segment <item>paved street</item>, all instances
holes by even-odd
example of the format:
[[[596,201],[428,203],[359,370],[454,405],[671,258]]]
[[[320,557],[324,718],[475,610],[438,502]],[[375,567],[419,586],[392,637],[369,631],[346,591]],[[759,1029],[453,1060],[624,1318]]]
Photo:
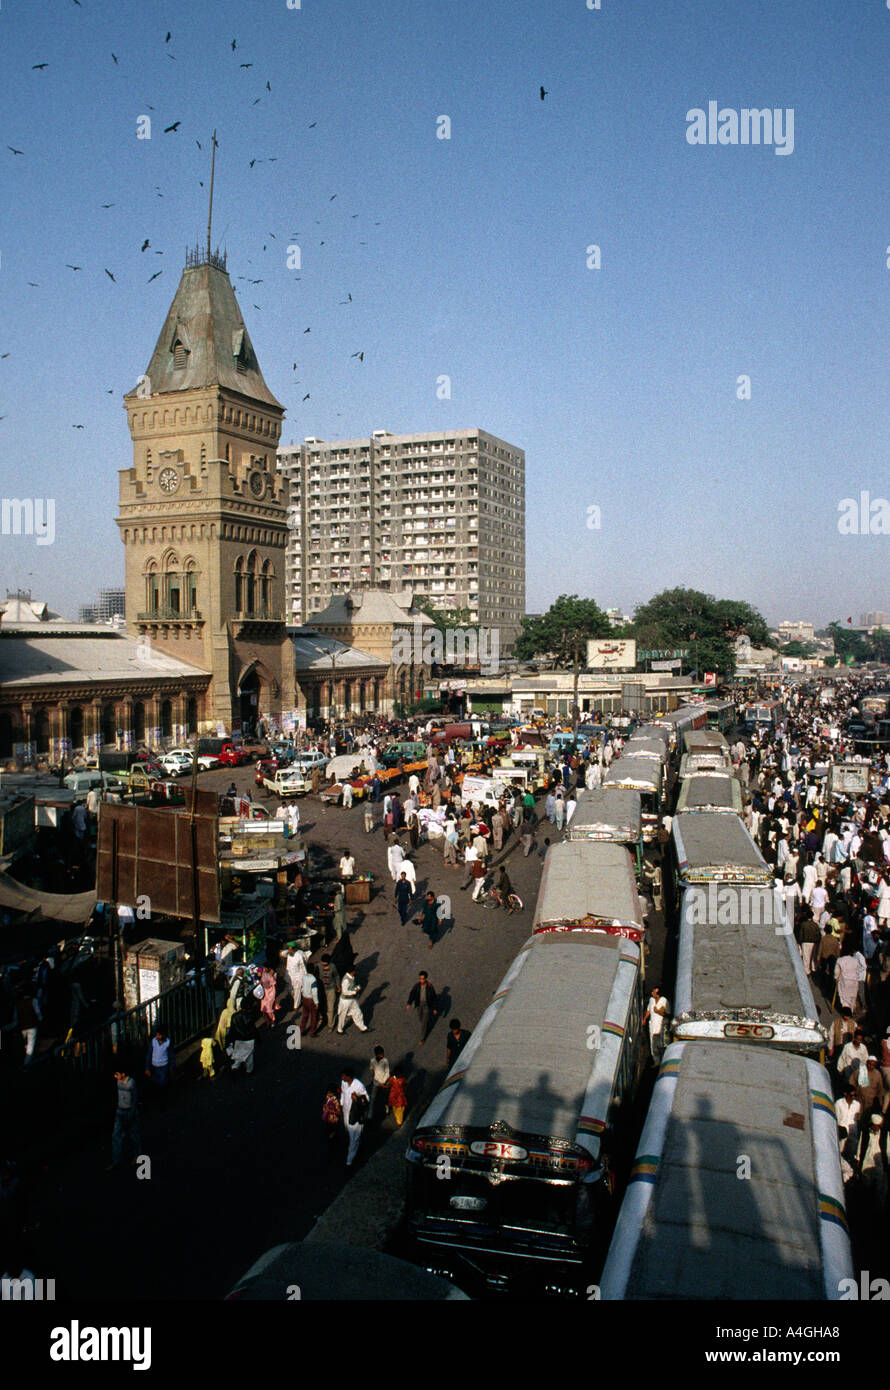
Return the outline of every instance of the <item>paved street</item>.
[[[196,1054],[192,1048],[162,1111],[149,1100],[143,1112],[143,1149],[151,1158],[151,1180],[137,1180],[133,1171],[106,1173],[112,1117],[95,1143],[50,1165],[33,1188],[40,1226],[34,1237],[36,1266],[57,1281],[57,1297],[218,1298],[257,1257],[276,1242],[302,1239],[345,1181],[343,1149],[329,1164],[319,1121],[325,1086],[348,1064],[366,1081],[373,1047],[381,1042],[392,1065],[405,1062],[409,1077],[408,1127],[418,1118],[418,1099],[444,1076],[444,1042],[448,1019],[455,1014],[472,1029],[515,954],[529,933],[541,867],[538,855],[523,859],[517,836],[508,841],[509,873],[526,907],[517,917],[470,904],[470,891],[458,892],[462,870],[445,867],[438,850],[423,844],[416,853],[418,895],[428,888],[451,893],[455,924],[431,950],[419,925],[401,927],[393,902],[382,827],[366,835],[360,802],[347,812],[309,797],[300,801],[304,843],[325,846],[336,859],[347,844],[355,852],[358,873],[373,872],[377,892],[368,908],[348,911],[367,1033],[361,1036],[350,1023],[342,1037],[323,1031],[298,1051],[286,1047],[286,1028],[258,1029],[255,1071],[251,1077],[223,1072],[210,1084],[200,1079]],[[440,998],[440,1016],[424,1047],[418,1048],[416,1022],[404,1005],[420,968],[427,969]],[[224,791],[233,779],[240,789],[252,785],[253,768],[202,774],[201,785]],[[362,1147],[366,1154],[393,1133],[391,1116],[367,1132]]]

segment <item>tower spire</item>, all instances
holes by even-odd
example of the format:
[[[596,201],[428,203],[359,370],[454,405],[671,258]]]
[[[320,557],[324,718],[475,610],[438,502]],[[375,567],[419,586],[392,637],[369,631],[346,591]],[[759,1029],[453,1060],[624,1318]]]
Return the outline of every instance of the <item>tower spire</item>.
[[[217,146],[216,131],[215,129],[212,136],[212,155],[207,228],[207,240],[206,249],[208,262],[210,262],[211,256],[211,230],[215,167],[215,151]]]

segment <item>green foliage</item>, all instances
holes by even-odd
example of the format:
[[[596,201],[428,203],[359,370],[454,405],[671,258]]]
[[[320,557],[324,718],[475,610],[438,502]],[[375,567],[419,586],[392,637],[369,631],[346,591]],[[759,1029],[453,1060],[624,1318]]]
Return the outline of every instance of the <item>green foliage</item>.
[[[848,658],[852,656],[854,663],[861,663],[873,659],[880,659],[873,655],[874,647],[871,638],[849,626],[844,627],[837,619],[829,624],[829,634],[834,643],[834,650],[841,663],[848,664]]]
[[[471,626],[471,617],[469,608],[437,608],[428,596],[415,596],[413,607],[430,617],[437,628],[444,633],[449,629],[467,628]]]
[[[757,610],[745,602],[733,600],[720,600],[699,591],[679,587],[663,591],[635,611],[632,634],[643,648],[660,648],[689,647],[687,667],[698,671],[715,670],[726,677],[735,671],[735,639],[746,632],[754,645],[766,645],[769,639],[765,620]]]
[[[612,631],[607,617],[594,600],[580,598],[576,595],[561,595],[541,617],[536,619],[522,618],[522,631],[514,644],[514,654],[520,660],[529,660],[538,656],[553,655],[561,665],[580,666],[586,665],[587,640],[610,635]]]
[[[780,648],[780,656],[795,657],[806,659],[814,656],[816,652],[815,648],[811,643],[807,643],[796,640],[792,640]]]

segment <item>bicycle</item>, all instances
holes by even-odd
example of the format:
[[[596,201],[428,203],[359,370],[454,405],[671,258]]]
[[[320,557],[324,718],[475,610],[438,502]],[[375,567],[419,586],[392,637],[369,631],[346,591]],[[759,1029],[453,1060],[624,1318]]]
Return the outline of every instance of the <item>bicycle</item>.
[[[519,895],[512,891],[508,894],[506,905],[503,901],[500,891],[494,886],[481,893],[476,901],[487,907],[501,908],[505,907],[509,911],[523,911],[523,903]]]

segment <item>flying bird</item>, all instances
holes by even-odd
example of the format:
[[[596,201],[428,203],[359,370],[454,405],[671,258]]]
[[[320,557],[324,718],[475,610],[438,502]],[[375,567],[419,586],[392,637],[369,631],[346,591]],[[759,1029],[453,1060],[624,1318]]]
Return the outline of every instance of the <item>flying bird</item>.
[[[540,90],[540,99],[543,101],[548,93],[541,85]]]
[[[145,253],[143,252],[149,247],[150,243],[149,239],[145,239],[141,247],[141,252]]]
[[[72,427],[76,429],[83,429],[86,427],[82,424],[76,424],[72,426]]]
[[[363,361],[363,355],[364,357],[363,351],[351,354],[351,358],[358,357],[360,361]]]
[[[310,398],[310,393],[308,393],[304,396],[303,400],[304,402]]]
[[[105,267],[105,273],[112,281],[116,283],[114,275]]]
[[[353,301],[352,298],[351,293],[348,293],[347,301],[340,301],[341,306]]]
[[[159,271],[152,275],[147,283],[151,283],[155,279],[163,273],[163,270],[159,270]]]
[[[260,163],[265,161],[261,160],[258,160],[256,157],[249,162],[249,168],[253,168],[255,164],[259,162]]]
[[[105,392],[108,394],[114,394],[114,393],[113,389],[109,389]]]
[[[243,69],[248,69],[253,67],[253,63],[243,63],[238,66]]]
[[[106,210],[114,207],[116,205],[112,204],[104,204],[106,205],[101,205],[102,209],[106,209]]]
[[[197,140],[195,142],[200,151],[202,149],[201,142],[196,139]]]
[[[10,355],[9,351],[8,353],[0,354],[0,360],[8,358]]]
[[[39,282],[27,282],[29,286],[34,287],[39,287]]]
[[[66,264],[66,268],[70,268],[74,271],[78,271],[83,268],[80,266],[72,265],[68,263],[64,263]]]
[[[118,59],[116,55],[112,52],[111,55],[115,64],[116,65],[117,65],[119,60]]]
[[[306,327],[308,328],[304,330],[304,334],[307,333],[308,333],[312,330],[311,329],[310,327]]]
[[[316,128],[318,122],[314,122],[310,124],[308,128],[311,129]]]
[[[165,43],[169,42],[171,38],[171,33],[172,32],[168,31],[165,38]]]
[[[164,133],[176,132],[181,124],[181,120],[178,120],[170,126],[164,129]]]
[[[237,46],[237,42],[234,38],[231,42],[231,50],[234,52]]]
[[[252,102],[252,106],[260,103],[261,99],[262,98],[257,98]]]
[[[22,151],[13,147],[7,146],[8,149],[15,155],[22,155],[23,153]]]
[[[266,86],[266,90],[270,92],[271,94],[271,86],[269,81],[267,81]]]
[[[329,200],[332,201],[339,195],[334,194],[333,196],[332,194]]]
[[[248,282],[252,284],[256,284],[263,283],[263,279],[252,279],[248,281]]]
[[[32,66],[32,70],[43,70],[48,67],[48,63],[44,62]]]

